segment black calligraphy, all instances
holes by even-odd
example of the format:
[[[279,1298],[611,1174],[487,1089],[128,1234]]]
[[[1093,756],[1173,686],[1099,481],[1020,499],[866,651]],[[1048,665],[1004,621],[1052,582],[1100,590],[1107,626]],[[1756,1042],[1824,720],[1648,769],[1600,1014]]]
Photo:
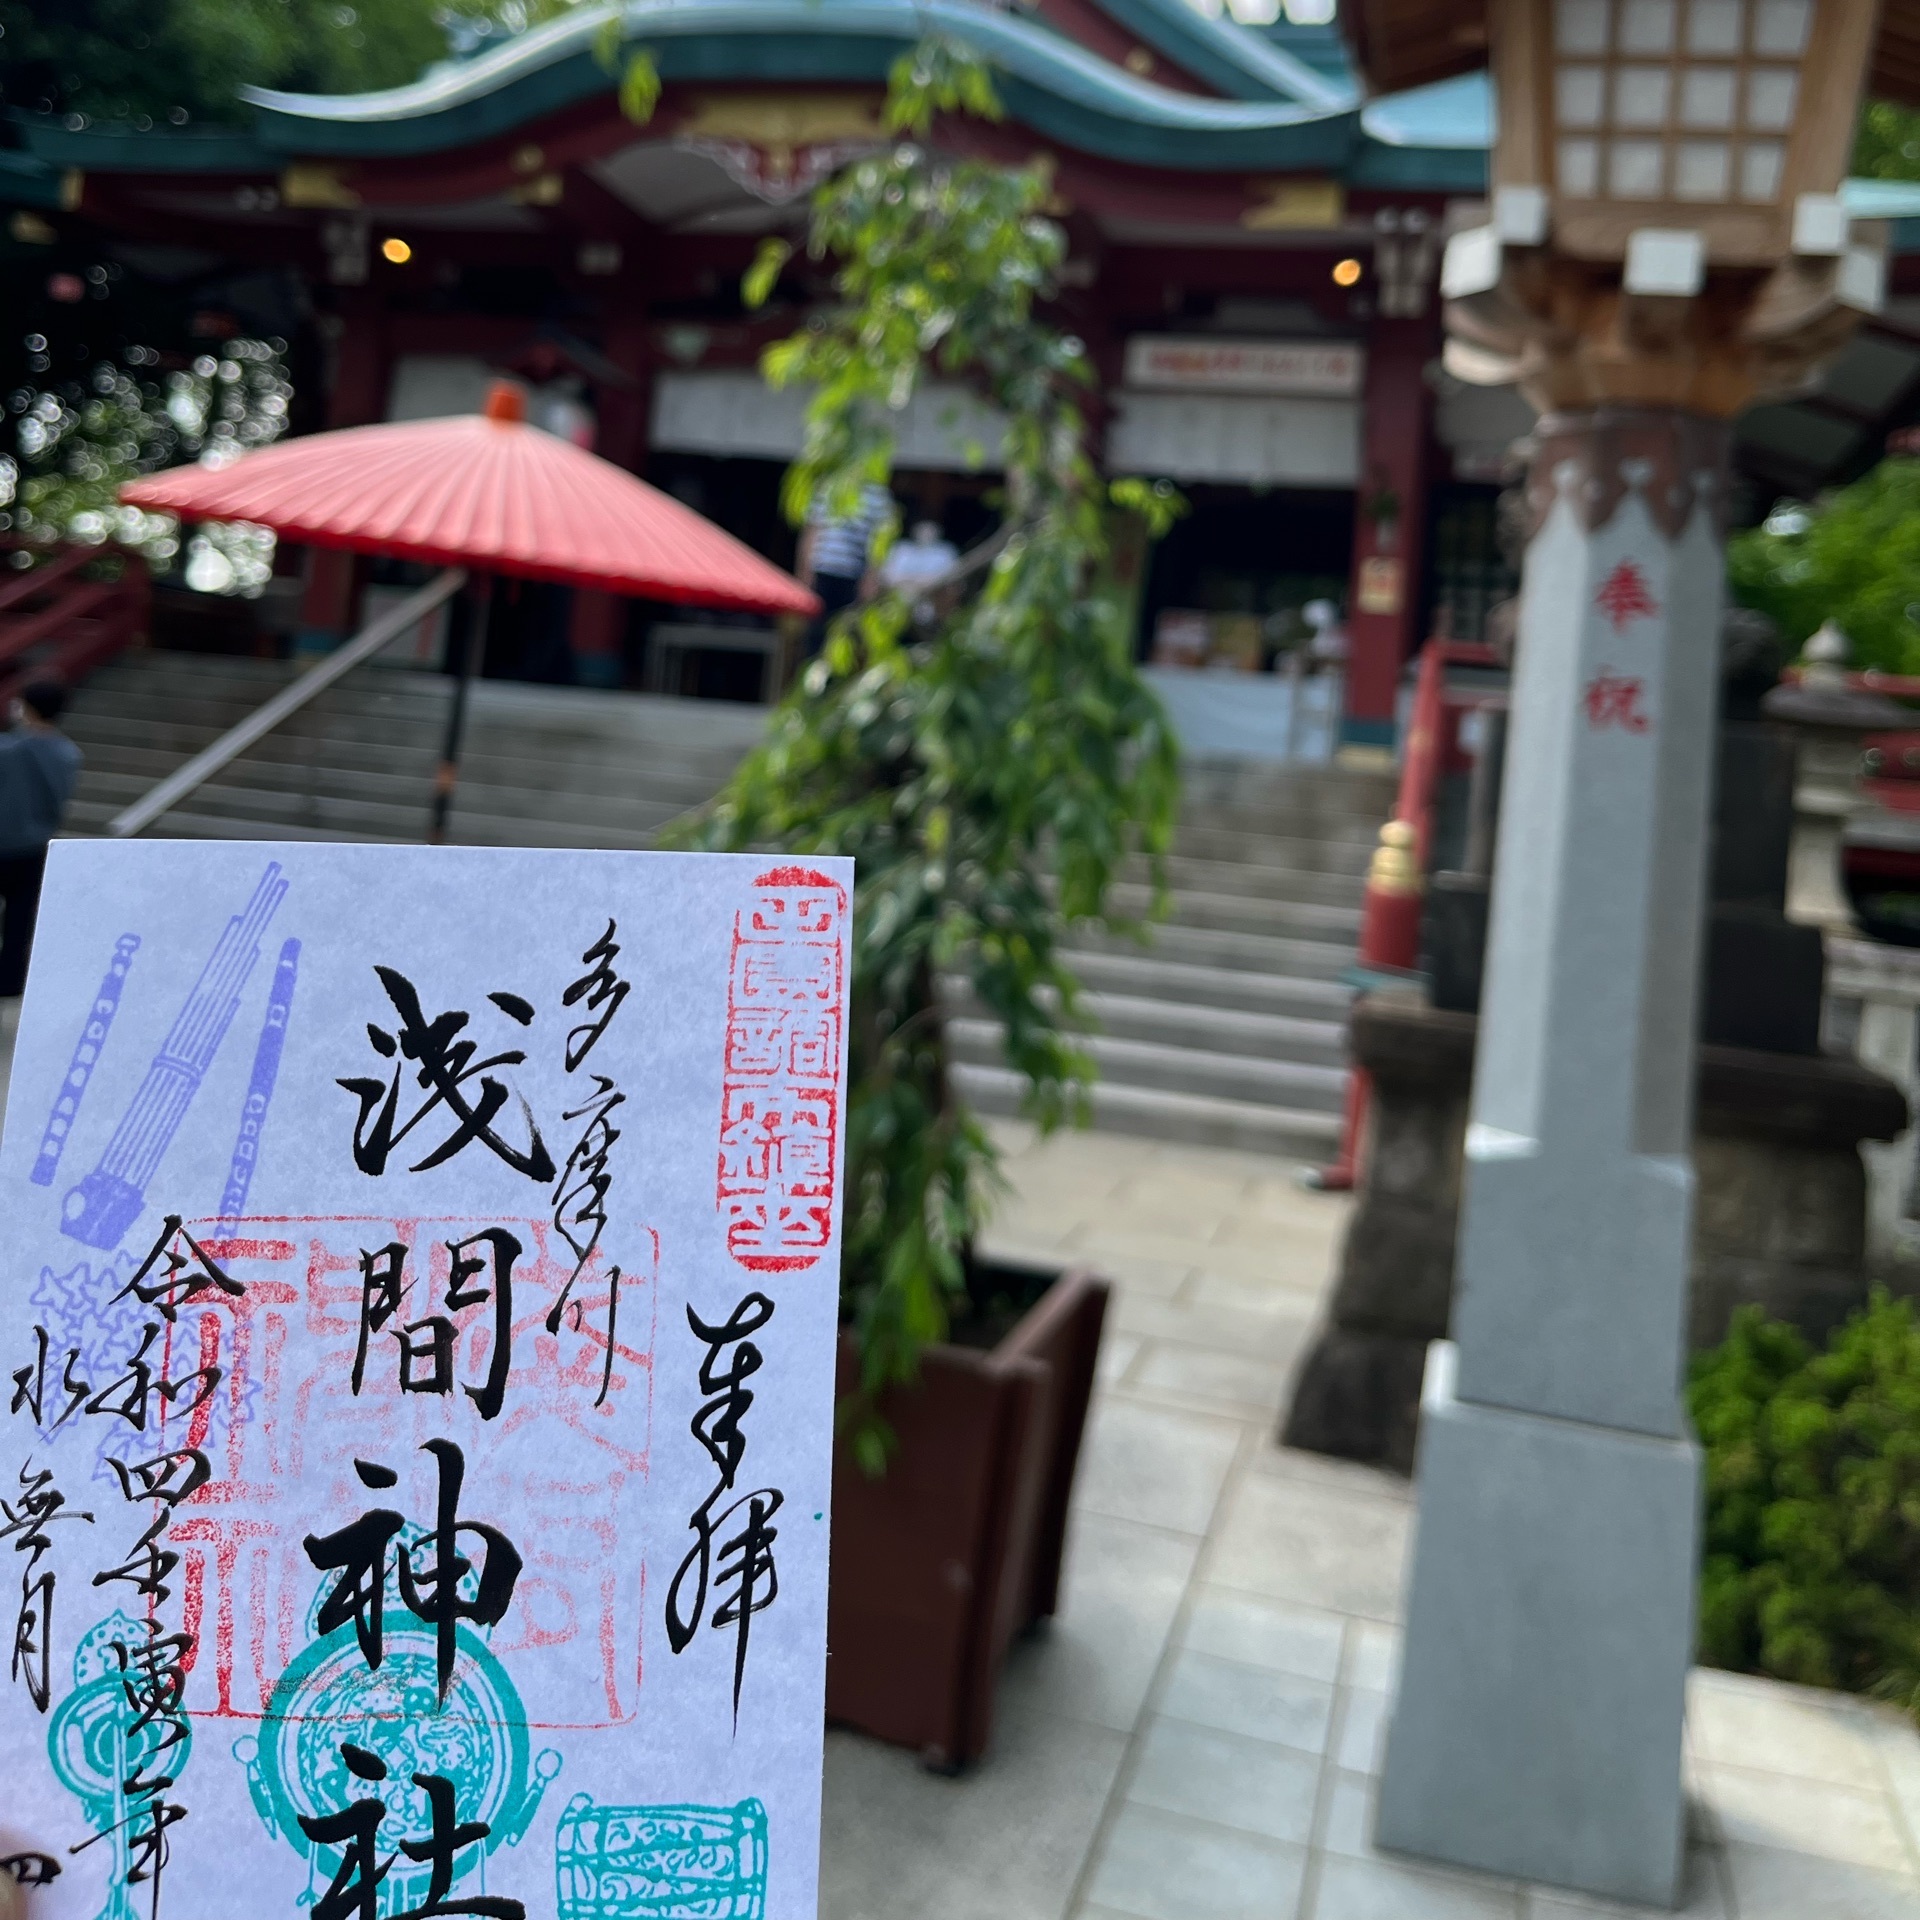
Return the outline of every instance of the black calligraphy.
[[[16,1884],[24,1886],[48,1885],[60,1876],[61,1868],[60,1863],[46,1854],[31,1851],[0,1856],[0,1871],[10,1876]]]
[[[454,1389],[456,1325],[451,1315],[491,1302],[493,1312],[487,1376],[480,1385],[466,1384],[463,1389],[484,1420],[493,1420],[502,1409],[511,1366],[513,1267],[525,1249],[519,1239],[503,1228],[491,1228],[446,1245],[450,1264],[443,1313],[428,1313],[391,1329],[397,1345],[398,1383],[402,1393],[449,1395]],[[397,1241],[360,1255],[362,1283],[359,1329],[350,1386],[356,1397],[362,1391],[372,1338],[395,1322],[415,1284],[406,1278],[407,1246]]]
[[[549,1333],[558,1334],[579,1278],[598,1250],[609,1220],[610,1157],[622,1131],[610,1119],[627,1098],[609,1076],[595,1071],[585,1095],[563,1115],[568,1124],[583,1123],[555,1185],[553,1225],[574,1255],[574,1266],[544,1322]],[[604,1034],[631,988],[615,971],[617,923],[611,917],[604,932],[580,957],[586,970],[562,995],[565,1007],[580,1006],[588,1017],[568,1032],[563,1059],[568,1074],[577,1072]],[[607,1273],[608,1303],[601,1379],[595,1405],[603,1405],[610,1389],[618,1323],[622,1271],[617,1264]],[[580,1306],[573,1303],[576,1330],[581,1320]]]
[[[416,1772],[409,1777],[428,1800],[431,1826],[426,1840],[400,1842],[399,1853],[379,1859],[378,1832],[388,1810],[382,1800],[372,1796],[355,1797],[336,1813],[297,1816],[301,1829],[314,1844],[342,1848],[342,1862],[327,1890],[313,1906],[313,1920],[381,1920],[380,1887],[400,1855],[429,1868],[425,1901],[391,1915],[391,1920],[436,1920],[440,1916],[478,1916],[482,1920],[525,1920],[524,1904],[504,1897],[483,1895],[449,1902],[457,1854],[487,1839],[493,1830],[488,1822],[458,1820],[454,1784],[443,1776]],[[339,1749],[345,1769],[356,1779],[379,1785],[389,1779],[388,1765],[375,1753],[345,1741]]]
[[[352,1152],[361,1172],[381,1176],[393,1151],[430,1118],[449,1122],[448,1132],[410,1170],[421,1173],[446,1162],[473,1143],[482,1145],[515,1171],[543,1184],[554,1178],[555,1167],[524,1096],[518,1098],[526,1139],[524,1147],[507,1139],[495,1125],[513,1095],[499,1071],[525,1063],[525,1050],[514,1046],[478,1059],[479,1042],[465,1036],[472,1016],[463,1010],[427,1017],[414,984],[394,969],[379,965],[374,969],[399,1017],[396,1032],[370,1023],[366,1031],[377,1053],[395,1062],[390,1080],[342,1077],[337,1084],[360,1100]],[[487,997],[507,1018],[524,1027],[534,1020],[534,1008],[516,995],[499,991]],[[400,1093],[411,1063],[414,1081],[425,1097],[403,1121],[399,1117]]]
[[[126,1814],[126,1885],[151,1884],[153,1912],[157,1915],[171,1829],[187,1817],[187,1809],[171,1797],[178,1765],[167,1757],[191,1741],[184,1694],[196,1647],[192,1634],[167,1630],[162,1618],[181,1557],[166,1544],[178,1507],[198,1495],[211,1479],[211,1464],[199,1446],[160,1447],[148,1457],[129,1460],[112,1453],[106,1457],[128,1507],[145,1511],[145,1525],[121,1560],[93,1575],[93,1586],[127,1585],[142,1601],[135,1638],[113,1642],[127,1715],[121,1725],[125,1772],[119,1783]],[[223,1378],[220,1367],[209,1364],[170,1380],[163,1373],[167,1335],[185,1305],[236,1301],[245,1293],[183,1226],[180,1215],[167,1215],[155,1244],[117,1299],[133,1298],[158,1316],[142,1324],[135,1349],[115,1377],[99,1388],[80,1377],[80,1354],[70,1350],[61,1382],[69,1398],[55,1425],[83,1406],[88,1417],[114,1417],[144,1435],[151,1420],[190,1416],[210,1400]],[[15,1375],[15,1404],[43,1410],[48,1341],[38,1328],[36,1362]],[[97,1833],[76,1852],[106,1836]]]
[[[523,1563],[521,1555],[498,1528],[458,1518],[466,1462],[460,1448],[451,1441],[436,1438],[423,1444],[439,1470],[434,1530],[410,1545],[396,1545],[406,1521],[397,1509],[375,1508],[330,1535],[305,1537],[305,1552],[317,1570],[339,1574],[320,1606],[317,1623],[322,1635],[352,1621],[362,1653],[372,1668],[380,1668],[384,1655],[384,1611],[390,1554],[402,1602],[415,1616],[436,1629],[438,1693],[443,1705],[451,1685],[460,1619],[491,1627],[506,1616]],[[398,1484],[394,1470],[374,1462],[355,1461],[357,1475],[369,1489],[386,1490]],[[458,1549],[462,1535],[478,1542],[481,1552],[473,1596],[463,1596],[462,1580],[477,1569]]]
[[[40,1566],[53,1544],[47,1529],[59,1521],[93,1522],[93,1513],[73,1510],[47,1470],[34,1471],[30,1459],[20,1470],[20,1492],[14,1500],[0,1500],[0,1541],[12,1539],[16,1553],[27,1556],[21,1575],[21,1598],[13,1632],[10,1678],[24,1685],[36,1710],[46,1714],[50,1700],[50,1664],[56,1579],[53,1569]]]
[[[143,1305],[153,1307],[170,1326],[176,1322],[179,1307],[215,1293],[234,1300],[244,1295],[244,1287],[221,1270],[183,1225],[181,1215],[169,1215],[145,1260],[116,1298],[136,1297]]]
[[[568,1032],[565,1048],[565,1066],[568,1074],[577,1070],[600,1039],[630,991],[630,984],[615,973],[613,964],[621,950],[615,939],[617,924],[610,917],[606,930],[581,956],[587,971],[565,990],[562,1004],[568,1007],[583,1006],[587,1017]]]
[[[778,1578],[773,1552],[778,1530],[769,1524],[785,1499],[776,1488],[735,1493],[747,1446],[743,1423],[755,1397],[746,1383],[764,1363],[751,1336],[766,1326],[775,1311],[774,1301],[755,1291],[740,1301],[724,1324],[710,1326],[689,1307],[686,1318],[707,1349],[699,1370],[699,1388],[706,1397],[690,1427],[717,1469],[716,1484],[688,1520],[695,1539],[669,1587],[665,1609],[669,1644],[677,1654],[689,1646],[707,1614],[710,1587],[716,1597],[710,1625],[734,1633],[733,1706],[736,1725],[752,1620],[778,1597]]]

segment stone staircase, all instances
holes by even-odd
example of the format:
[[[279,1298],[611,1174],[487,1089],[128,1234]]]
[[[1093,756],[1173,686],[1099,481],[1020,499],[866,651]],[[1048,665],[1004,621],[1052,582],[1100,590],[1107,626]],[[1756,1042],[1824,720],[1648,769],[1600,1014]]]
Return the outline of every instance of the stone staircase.
[[[1345,1096],[1344,1023],[1350,992],[1340,976],[1354,963],[1365,867],[1392,799],[1392,775],[1333,767],[1259,768],[1202,763],[1188,768],[1177,847],[1168,864],[1172,910],[1142,944],[1104,936],[1077,936],[1069,945],[1091,1026],[1085,1044],[1100,1068],[1092,1099],[1095,1122],[1101,1128],[1187,1143],[1229,1146],[1315,1163],[1332,1157]],[[997,1029],[960,995],[951,1028],[958,1086],[982,1112],[1017,1112],[1021,1082],[999,1062]],[[1149,891],[1140,872],[1121,889],[1118,905],[1143,914]]]
[[[645,848],[668,820],[710,797],[762,730],[764,711],[746,706],[482,681],[474,689],[450,838],[459,844]],[[158,836],[422,841],[449,702],[449,683],[443,676],[374,664],[350,673],[155,824]],[[87,756],[68,830],[96,834],[119,811],[283,687],[295,670],[285,663],[152,651],[127,654],[93,676],[75,697],[66,725]]]
[[[1392,794],[1390,776],[1324,767],[1260,769],[1203,763],[1190,768],[1177,849],[1169,864],[1174,910],[1144,944],[1103,937],[1076,938],[1071,951],[1095,1028],[1086,1043],[1101,1068],[1093,1103],[1099,1126],[1171,1140],[1235,1146],[1313,1162],[1327,1158],[1337,1137],[1345,1084],[1342,1035],[1364,867]],[[760,708],[486,681],[476,686],[451,837],[461,844],[646,847],[667,821],[711,796],[763,727]],[[444,677],[376,664],[350,674],[161,820],[153,831],[173,836],[419,841],[423,836],[450,688]],[[282,663],[160,652],[129,653],[96,673],[75,698],[68,723],[87,758],[68,828],[92,832],[287,683],[293,669]],[[983,1112],[1016,1112],[1020,1082],[1000,1064],[997,1029],[958,991],[951,1027],[958,1085]],[[1143,913],[1149,901],[1143,870],[1122,885],[1119,905]]]

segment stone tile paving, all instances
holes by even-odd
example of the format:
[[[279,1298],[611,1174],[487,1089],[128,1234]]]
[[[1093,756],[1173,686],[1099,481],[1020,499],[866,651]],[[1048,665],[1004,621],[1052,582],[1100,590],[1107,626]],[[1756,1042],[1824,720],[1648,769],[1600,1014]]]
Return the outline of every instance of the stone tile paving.
[[[1408,1487],[1389,1475],[1278,1449],[1271,1436],[1288,1381],[1329,1279],[1345,1203],[1296,1190],[1285,1168],[1255,1156],[1079,1133],[1042,1142],[1009,1126],[1013,1188],[990,1235],[996,1251],[1088,1261],[1116,1281],[1099,1391],[1078,1488],[1063,1608],[1050,1630],[1014,1651],[990,1756],[958,1781],[925,1774],[913,1757],[839,1731],[828,1735],[822,1909],[826,1920],[1600,1920],[1636,1910],[1378,1854],[1369,1843],[1413,1505]],[[1920,1739],[1909,1722],[1860,1701],[1705,1671],[1692,1684],[1688,1736],[1694,1835],[1684,1913],[1692,1920],[1920,1920]]]

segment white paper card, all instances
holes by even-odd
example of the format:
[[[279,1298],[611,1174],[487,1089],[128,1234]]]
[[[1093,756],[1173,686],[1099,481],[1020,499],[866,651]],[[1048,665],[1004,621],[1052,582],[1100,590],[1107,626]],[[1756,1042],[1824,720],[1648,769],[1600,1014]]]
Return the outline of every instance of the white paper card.
[[[805,1920],[816,1904],[851,863],[723,856],[313,845],[64,842],[53,847],[0,1150],[7,1416],[0,1428],[0,1607],[11,1663],[0,1692],[0,1854],[43,1854],[59,1874],[31,1892],[32,1920],[367,1920],[448,1913],[564,1920]]]

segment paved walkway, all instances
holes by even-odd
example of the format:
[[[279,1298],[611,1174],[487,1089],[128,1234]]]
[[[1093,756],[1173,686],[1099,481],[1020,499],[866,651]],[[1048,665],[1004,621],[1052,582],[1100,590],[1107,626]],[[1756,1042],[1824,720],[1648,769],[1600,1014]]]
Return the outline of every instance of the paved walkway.
[[[1329,1276],[1345,1204],[1298,1191],[1271,1160],[1082,1133],[1035,1144],[1011,1128],[1013,1191],[990,1236],[995,1250],[1086,1260],[1117,1282],[1099,1397],[1080,1476],[1062,1616],[1016,1652],[1003,1685],[994,1750],[959,1781],[927,1775],[911,1756],[842,1732],[828,1736],[823,1920],[1583,1920],[1634,1911],[1380,1856],[1368,1843],[1413,1504],[1403,1481],[1275,1446],[1274,1420]],[[1847,1698],[1702,1672],[1690,1697],[1689,1768],[1696,1809],[1685,1913],[1697,1920],[1915,1920],[1920,1914],[1920,1735],[1897,1715]]]

